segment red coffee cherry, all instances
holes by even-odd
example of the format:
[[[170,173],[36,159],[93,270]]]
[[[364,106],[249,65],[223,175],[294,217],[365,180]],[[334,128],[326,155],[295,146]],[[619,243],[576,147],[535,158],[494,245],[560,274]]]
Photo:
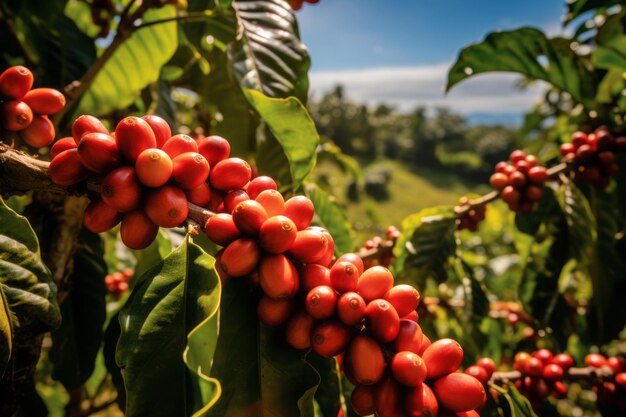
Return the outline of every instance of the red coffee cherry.
[[[221,258],[221,267],[230,277],[241,277],[251,274],[256,268],[261,257],[260,249],[254,240],[246,238],[241,238],[234,241],[227,246],[224,251]]]
[[[584,361],[585,365],[589,367],[600,368],[604,366],[607,366],[607,361],[606,357],[600,354],[594,353],[592,353],[585,356]]]
[[[373,336],[382,342],[392,342],[398,335],[400,326],[398,314],[390,303],[383,299],[375,299],[368,304],[366,308],[366,319],[369,330]]]
[[[29,146],[36,148],[44,147],[49,145],[54,141],[55,133],[54,126],[47,116],[38,115],[33,117],[32,123],[20,132],[21,139]]]
[[[395,354],[391,361],[391,370],[394,377],[398,382],[405,386],[416,387],[422,384],[426,378],[427,372],[426,365],[420,356],[413,352],[407,351],[402,351]]]
[[[537,184],[542,185],[548,180],[548,176],[547,171],[545,167],[537,166],[536,167],[530,168],[528,172],[528,176],[531,181]]]
[[[292,317],[288,322],[285,331],[286,340],[291,346],[297,349],[308,349],[311,345],[311,334],[312,328],[316,320],[304,312],[300,312]]]
[[[244,201],[250,200],[249,195],[244,190],[240,189],[236,189],[232,190],[229,190],[224,197],[224,202],[223,200],[225,212],[232,214],[234,210],[238,204]]]
[[[426,349],[431,346],[431,340],[425,335],[427,334],[423,334],[422,337],[422,345],[419,352],[417,353],[423,358],[424,353]]]
[[[490,378],[487,371],[483,367],[476,365],[474,365],[469,367],[465,370],[465,374],[469,375],[477,379],[481,384],[486,385]]]
[[[587,134],[581,131],[576,131],[578,132],[573,133],[571,137],[573,146],[576,148],[580,147],[582,145],[586,144],[588,139]]]
[[[357,291],[367,303],[378,298],[383,298],[386,293],[393,287],[394,278],[390,271],[386,268],[381,266],[374,266],[369,268],[363,272],[358,279],[357,284]]]
[[[21,131],[30,125],[33,119],[33,112],[27,104],[21,101],[8,101],[0,104],[0,110],[1,124],[4,129],[12,131]]]
[[[543,378],[548,381],[558,381],[562,380],[564,376],[564,372],[562,368],[558,365],[554,364],[549,364],[544,367],[542,374]]]
[[[324,319],[332,317],[334,315],[337,304],[337,296],[333,288],[326,286],[318,286],[309,291],[305,300],[305,307],[308,314],[317,319]]]
[[[22,100],[30,107],[34,114],[45,115],[49,115],[57,113],[65,107],[66,101],[64,95],[60,92],[54,89],[48,88],[38,88],[28,91]]]
[[[183,134],[178,134],[173,136],[166,140],[161,149],[169,155],[173,159],[178,156],[184,153],[191,152],[198,152],[198,146],[196,141],[191,137],[187,135]]]
[[[274,299],[282,299],[291,297],[295,295],[299,288],[299,279],[298,274],[294,265],[288,258],[281,254],[264,256],[261,262],[259,270],[259,283],[265,294]]]
[[[196,205],[203,207],[207,206],[210,203],[212,194],[209,186],[207,183],[203,183],[198,186],[192,189],[188,190],[184,190],[185,193],[189,202]]]
[[[463,351],[460,345],[454,339],[444,338],[432,343],[421,355],[426,364],[428,372],[428,378],[431,379],[438,378],[442,376],[456,371],[459,367],[463,358]]]
[[[154,115],[145,115],[141,117],[151,128],[155,136],[157,146],[155,147],[161,149],[165,143],[171,136],[171,130],[169,124],[162,118],[158,116]]]
[[[213,167],[219,162],[226,159],[230,156],[230,145],[227,140],[219,136],[210,136],[199,139],[197,142],[198,148],[197,152],[201,153],[208,161],[211,167]]]
[[[28,68],[21,66],[14,66],[5,70],[0,76],[0,98],[11,100],[21,99],[32,87],[34,79],[32,72]]]
[[[296,239],[297,231],[295,224],[287,216],[274,216],[267,219],[261,226],[259,233],[259,241],[262,248],[267,251],[273,253],[282,253],[287,251],[292,245]]]
[[[344,325],[336,321],[329,321],[323,322],[313,327],[311,335],[311,347],[314,352],[323,357],[329,358],[344,352],[350,341],[350,330]]]
[[[359,275],[359,271],[355,265],[346,261],[339,261],[334,264],[330,270],[330,278],[333,288],[340,293],[351,292],[356,291]]]
[[[80,160],[77,149],[74,148],[66,150],[60,153],[53,158],[48,168],[48,172],[53,182],[62,186],[67,186],[78,183],[83,180],[89,175],[89,171],[83,166]]]
[[[210,178],[211,186],[220,190],[226,190],[244,188],[246,184],[250,181],[251,175],[251,167],[247,162],[239,158],[228,158],[218,162],[215,166],[212,166]]]
[[[423,333],[419,324],[411,320],[401,319],[400,322],[399,332],[394,342],[394,349],[396,352],[405,351],[409,351],[418,354],[422,349]]]
[[[514,358],[514,369],[521,372],[525,372],[525,370],[526,364],[531,357],[530,353],[524,352],[517,352]]]
[[[170,157],[162,150],[154,148],[149,148],[140,153],[135,162],[135,169],[138,177],[142,184],[155,188],[165,185],[169,180],[172,174],[173,168],[173,163]]]
[[[296,238],[293,244],[289,250],[289,254],[296,260],[303,263],[313,263],[319,261],[324,255],[328,246],[328,240],[324,233],[317,230],[302,230],[297,232]],[[332,271],[331,273],[331,280],[332,278]]]
[[[491,186],[499,190],[500,190],[509,185],[509,178],[506,174],[499,172],[495,172],[490,178],[490,182]]]
[[[331,286],[330,274],[330,270],[326,267],[322,265],[316,264],[307,264],[302,266],[300,270],[300,284],[303,290],[303,291],[307,292],[316,287],[320,285],[326,285]]]
[[[406,316],[416,309],[420,301],[420,294],[412,285],[402,284],[393,287],[385,293],[383,298],[390,302],[394,307],[400,317]]]
[[[83,135],[77,148],[81,161],[85,167],[94,172],[104,174],[109,172],[121,164],[120,157],[115,140],[107,134],[95,132],[96,133],[87,133]]]
[[[518,171],[515,171],[509,175],[509,181],[510,185],[516,188],[520,188],[524,186],[526,183],[526,176],[522,173]]]
[[[260,300],[257,309],[257,314],[260,321],[266,325],[271,326],[278,326],[284,323],[288,320],[293,308],[293,299],[276,300],[266,296],[263,296]]]
[[[403,412],[400,399],[401,399],[401,394],[399,385],[396,382],[388,373],[379,382],[374,389],[374,397],[376,416],[381,417],[395,417],[402,416]]]
[[[130,116],[121,120],[116,127],[115,132],[115,139],[121,156],[130,162],[134,163],[140,153],[147,149],[157,147],[155,134],[150,126],[145,120],[134,116]]]
[[[486,401],[486,393],[482,384],[475,378],[469,375],[458,373],[452,373],[438,379],[433,385],[433,391],[439,403],[442,407],[454,412],[463,412],[475,409],[483,406]]]
[[[574,360],[571,355],[565,353],[561,353],[556,355],[552,358],[551,363],[558,365],[565,371],[574,366]]]
[[[410,417],[428,417],[437,416],[439,408],[437,399],[431,389],[427,384],[422,384],[422,385],[407,391],[404,397],[404,407]]]
[[[314,207],[311,200],[304,196],[294,196],[285,202],[285,206],[284,215],[285,215],[293,220],[299,230],[303,230],[310,226],[312,220],[314,215]]]
[[[525,373],[530,376],[541,376],[543,371],[543,363],[540,359],[535,357],[532,357],[526,361],[524,369]]]
[[[353,377],[358,384],[367,385],[373,385],[381,379],[386,365],[382,350],[379,344],[375,341],[367,336],[361,335],[354,337],[348,348],[345,358],[346,363]]]
[[[364,271],[364,264],[362,258],[358,255],[354,253],[346,253],[339,257],[336,261],[336,263],[344,261],[352,263],[352,264],[357,268],[358,272],[359,277]]]
[[[496,369],[496,365],[492,358],[484,357],[477,361],[476,365],[481,367],[486,370],[489,379],[492,375],[494,373]]]
[[[356,414],[360,416],[368,416],[374,414],[375,409],[374,402],[374,391],[373,387],[365,385],[358,385],[353,389],[350,400],[351,405]]]
[[[232,214],[233,220],[235,224],[242,234],[251,235],[257,235],[259,232],[263,224],[268,218],[267,214],[262,205],[254,200],[247,200],[238,204]]]
[[[275,190],[265,190],[258,195],[255,200],[263,206],[270,217],[279,215],[283,215],[285,207],[284,199],[281,193]]]
[[[501,192],[501,196],[502,200],[509,204],[517,204],[520,200],[520,196],[521,198],[520,192],[513,187],[514,186],[509,185],[504,188]]]
[[[515,168],[521,173],[525,175],[529,172],[528,171],[530,168],[529,164],[527,163],[527,159],[519,161],[518,162],[514,164]]]
[[[327,247],[322,257],[316,262],[329,268],[334,258],[335,246],[334,240],[332,236],[326,229],[319,227],[309,227],[308,230],[317,230],[321,232],[325,236],[328,243]]]
[[[525,160],[526,156],[527,156],[525,152],[521,150],[515,150],[510,154],[509,158],[511,161],[511,162],[515,163],[522,160]]]
[[[150,191],[146,199],[145,210],[149,218],[156,224],[164,228],[176,227],[183,223],[187,217],[188,213],[188,205],[185,193],[180,188],[173,186],[167,185],[160,188],[156,189]]]
[[[621,357],[617,357],[613,356],[614,357],[609,357],[607,360],[607,364],[612,370],[614,374],[617,374],[623,372],[626,368],[626,362]]]
[[[534,351],[530,356],[535,357],[541,360],[541,361],[544,366],[551,362],[552,358],[553,358],[553,354],[550,350],[546,349],[541,349]]]
[[[418,315],[417,311],[411,311],[410,313],[406,315],[401,317],[401,319],[404,319],[416,322],[417,323],[419,319],[419,315]]]
[[[173,182],[185,189],[191,189],[196,187],[206,181],[209,175],[209,165],[205,158],[201,154],[193,152],[189,152],[178,155],[172,159],[173,169],[171,177]]]
[[[625,389],[626,387],[626,373],[623,372],[616,375],[615,376],[615,381],[616,385],[623,389]]]
[[[574,155],[576,148],[573,143],[565,143],[560,146],[560,151],[562,156],[573,155]]]
[[[251,199],[255,199],[262,191],[269,190],[277,190],[277,185],[274,180],[270,177],[266,176],[260,176],[251,180],[247,186],[246,190]]]
[[[122,217],[117,211],[105,204],[102,200],[98,199],[90,202],[85,211],[84,218],[84,223],[88,230],[94,233],[101,233],[109,230],[119,223]]]
[[[530,185],[532,186],[527,186],[525,190],[524,191],[524,198],[530,202],[535,202],[540,201],[543,195],[543,191],[540,187],[534,186]]]
[[[99,119],[93,116],[87,115],[82,115],[77,118],[72,125],[72,136],[76,144],[78,145],[83,135],[89,133],[101,133],[109,135],[109,131],[102,123]]]
[[[120,235],[122,242],[129,248],[137,250],[144,249],[152,243],[158,234],[158,226],[151,221],[142,210],[135,210],[124,214],[121,222]]]
[[[204,228],[205,233],[211,241],[221,246],[226,246],[236,239],[240,237],[240,233],[234,223],[231,215],[226,213],[218,213],[208,219]]]
[[[74,149],[78,147],[72,137],[65,137],[58,140],[54,143],[50,149],[49,153],[52,158],[56,157],[59,154],[64,151],[70,149]]]
[[[139,207],[141,194],[141,187],[136,175],[135,171],[132,167],[124,166],[111,171],[103,180],[101,184],[101,195],[104,202],[111,207],[120,212],[126,212],[131,211]]]
[[[350,326],[356,325],[362,321],[365,316],[366,304],[362,297],[358,294],[354,292],[347,292],[341,295],[337,303],[337,312],[338,316],[343,323]]]

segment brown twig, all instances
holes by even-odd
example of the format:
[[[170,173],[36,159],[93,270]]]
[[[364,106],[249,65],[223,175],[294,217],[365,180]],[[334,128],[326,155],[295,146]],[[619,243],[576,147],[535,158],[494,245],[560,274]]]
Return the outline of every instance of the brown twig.
[[[564,378],[568,380],[587,381],[593,383],[601,382],[612,379],[614,375],[613,371],[607,367],[602,368],[586,367],[581,368],[570,368],[566,373]],[[503,384],[509,382],[513,382],[523,378],[525,375],[518,371],[502,371],[500,372],[494,372],[490,380],[490,383],[499,384]]]

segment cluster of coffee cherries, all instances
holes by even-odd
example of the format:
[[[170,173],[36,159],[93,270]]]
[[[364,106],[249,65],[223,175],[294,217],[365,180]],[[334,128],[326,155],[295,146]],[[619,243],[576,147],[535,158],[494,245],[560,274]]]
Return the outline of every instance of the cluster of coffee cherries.
[[[389,225],[385,231],[385,238],[379,236],[375,236],[365,241],[361,248],[361,252],[365,267],[367,268],[378,265],[387,267],[394,261],[393,250],[394,245],[401,233],[399,229],[393,225]]]
[[[107,291],[110,294],[115,298],[121,297],[129,288],[128,281],[133,277],[133,271],[130,269],[125,269],[125,270],[106,275],[105,278],[105,283]]]
[[[319,2],[319,0],[289,0],[289,3],[292,9],[296,11],[301,9],[305,3],[315,4]]]
[[[87,228],[96,233],[107,231],[121,222],[120,234],[124,244],[133,249],[146,248],[156,237],[159,227],[169,228],[179,226],[186,220],[188,213],[188,201],[203,206],[210,202],[211,190],[207,182],[210,172],[212,185],[231,181],[236,174],[219,162],[229,156],[230,146],[226,140],[220,137],[208,137],[198,141],[186,135],[181,134],[173,135],[167,122],[158,116],[127,117],[120,122],[111,134],[100,120],[92,116],[82,115],[72,124],[72,137],[62,138],[53,145],[50,153],[53,158],[49,167],[49,174],[54,182],[63,186],[73,185],[95,175],[99,180],[99,196],[91,201],[86,211],[84,221]]]
[[[457,226],[458,230],[462,230],[466,229],[472,232],[478,231],[478,224],[485,219],[486,211],[486,205],[484,204],[479,206],[473,207],[466,211],[464,213],[459,219]],[[468,206],[470,201],[469,198],[464,196],[459,199],[459,204],[457,207],[460,209],[464,209]]]
[[[575,180],[590,183],[599,187],[606,187],[609,183],[611,177],[617,175],[620,169],[615,157],[615,152],[622,152],[626,151],[626,137],[621,137],[615,138],[609,130],[605,127],[600,127],[590,133],[586,133],[582,131],[575,132],[571,137],[571,142],[562,144],[560,150],[565,160],[573,165]]]
[[[557,398],[564,398],[567,393],[567,387],[563,381],[569,369],[575,365],[574,360],[569,354],[563,353],[555,355],[548,349],[539,349],[531,353],[525,352],[518,352],[514,359],[514,369],[518,371],[522,374],[522,378],[515,382],[516,387],[523,395],[527,397],[535,410],[539,409],[543,400],[551,395]]]
[[[596,392],[598,401],[606,405],[615,407],[623,412],[626,411],[626,362],[623,358],[614,356],[608,357],[598,353],[590,353],[584,358],[585,365],[597,369],[609,368],[613,376],[608,380],[603,381],[592,388]]]
[[[546,168],[538,165],[538,159],[533,155],[527,155],[524,151],[516,150],[509,155],[510,162],[500,162],[496,165],[495,172],[490,178],[490,184],[496,189],[500,191],[500,196],[508,205],[511,210],[515,212],[527,213],[532,210],[534,203],[540,200],[543,194],[542,188],[548,177]]]
[[[32,89],[34,78],[32,73],[28,68],[21,66],[13,66],[4,71],[0,76],[0,131],[9,136],[21,139],[25,144],[34,148],[46,147],[53,142],[55,135],[55,128],[47,116],[58,112],[64,108],[66,103],[64,95],[55,89],[47,88],[38,88]]]

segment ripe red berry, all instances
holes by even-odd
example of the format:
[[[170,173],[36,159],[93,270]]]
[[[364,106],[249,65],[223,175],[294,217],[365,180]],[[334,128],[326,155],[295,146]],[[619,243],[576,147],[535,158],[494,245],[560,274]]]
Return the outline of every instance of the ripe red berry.
[[[528,175],[529,179],[533,182],[537,184],[542,185],[548,180],[548,176],[546,168],[541,166],[537,166],[530,169],[529,168]]]
[[[147,149],[157,147],[155,134],[150,126],[145,120],[134,116],[130,116],[121,120],[116,127],[115,132],[115,138],[119,152],[123,158],[130,162],[134,163],[140,153]]]
[[[487,371],[482,367],[476,365],[468,367],[465,371],[465,374],[469,375],[477,379],[481,384],[486,385],[489,379],[489,376]]]
[[[23,66],[12,66],[0,74],[0,98],[11,100],[21,99],[32,87],[34,79],[32,72],[27,68]]]
[[[226,159],[230,156],[230,145],[227,140],[219,136],[209,136],[197,140],[198,148],[197,152],[201,153],[208,161],[211,167],[214,167],[219,162]]]
[[[364,271],[364,264],[362,258],[358,255],[354,253],[346,253],[339,257],[336,261],[337,263],[339,262],[346,261],[351,263],[357,268],[359,277]]]
[[[419,352],[417,352],[423,359],[424,352],[431,346],[431,342],[427,335],[423,333],[422,338],[422,345]]]
[[[520,197],[520,192],[514,188],[515,187],[509,185],[504,188],[501,192],[501,196],[502,200],[509,204],[515,204],[519,202],[521,195]]]
[[[350,402],[355,413],[360,416],[368,416],[374,414],[375,409],[374,402],[374,391],[371,386],[363,385],[359,385],[354,388],[351,395]]]
[[[83,180],[89,175],[89,171],[83,165],[80,160],[77,149],[68,149],[60,153],[53,158],[48,168],[48,172],[53,182],[62,186],[67,186],[78,183]]]
[[[433,379],[456,371],[462,362],[463,355],[463,351],[460,345],[455,340],[447,338],[444,338],[432,343],[421,355],[426,364],[428,372],[428,378]]]
[[[84,223],[88,230],[94,233],[101,233],[109,230],[119,223],[121,220],[121,215],[115,210],[105,204],[102,200],[98,199],[90,202],[85,211],[84,218]]]
[[[398,335],[394,341],[394,350],[398,352],[401,351],[409,351],[418,354],[422,351],[423,332],[419,324],[411,320],[401,319]]]
[[[267,251],[273,253],[282,253],[287,251],[292,245],[296,239],[297,231],[295,224],[287,216],[274,216],[267,219],[261,226],[259,233],[259,239],[261,247]]]
[[[292,317],[288,322],[285,331],[285,336],[288,343],[293,347],[297,349],[308,349],[311,345],[311,339],[310,337],[312,328],[316,320],[304,312],[300,312]]]
[[[587,134],[581,131],[576,131],[571,137],[573,146],[576,148],[580,147],[582,145],[586,144],[588,139]]]
[[[317,319],[324,319],[332,317],[334,315],[337,304],[337,296],[333,288],[326,286],[318,286],[309,291],[305,300],[305,307],[308,314]]]
[[[527,155],[526,159],[518,161],[514,165],[517,171],[525,175],[527,174],[529,169],[530,169],[529,163],[527,161],[528,157]]]
[[[234,189],[228,191],[224,197],[224,202],[223,200],[224,208],[225,212],[232,214],[234,210],[238,204],[244,201],[250,200],[250,198],[246,191],[239,189]]]
[[[562,380],[564,376],[564,372],[562,368],[558,365],[554,364],[549,364],[544,367],[542,374],[543,378],[548,381],[557,381]]]
[[[422,385],[407,391],[404,397],[404,406],[410,417],[422,417],[439,416],[438,412],[439,408],[437,399],[430,387],[426,384],[422,384]]]
[[[274,180],[270,177],[266,176],[260,176],[251,180],[247,186],[246,190],[251,199],[255,199],[262,191],[269,190],[277,190],[277,185]]]
[[[574,366],[574,360],[571,355],[565,353],[561,353],[556,355],[552,358],[551,363],[558,365],[565,371]]]
[[[490,183],[492,187],[499,190],[503,189],[505,186],[509,185],[509,178],[506,174],[499,172],[495,172],[497,173],[492,174],[490,178]]]
[[[329,358],[344,352],[350,341],[350,330],[344,325],[336,321],[329,321],[323,322],[313,327],[311,335],[311,347],[314,352],[323,357]]]
[[[400,327],[400,322],[399,317],[395,309],[390,303],[383,299],[376,299],[367,304],[366,310],[366,319],[369,330],[374,337],[385,343],[393,341],[398,335]]]
[[[615,375],[615,381],[616,385],[623,389],[626,389],[626,373],[622,372]]]
[[[550,363],[553,357],[553,353],[549,350],[544,348],[545,349],[539,349],[535,351],[530,356],[535,357],[541,360],[541,361],[544,366]]]
[[[28,91],[22,100],[30,107],[34,114],[45,115],[51,115],[57,113],[65,107],[66,101],[64,95],[60,92],[54,89],[48,88],[37,88]]]
[[[209,175],[209,165],[205,158],[201,154],[194,152],[186,152],[177,156],[172,159],[173,169],[171,177],[172,181],[184,189],[191,189],[196,187],[205,182]]]
[[[77,118],[72,125],[72,136],[76,144],[78,145],[83,135],[89,133],[101,133],[109,135],[109,131],[102,123],[99,119],[93,116],[87,115],[82,115]]]
[[[226,191],[232,189],[244,188],[251,178],[251,167],[247,162],[239,158],[228,158],[218,162],[215,166],[212,166],[210,178],[211,186],[217,189]]]
[[[258,195],[255,200],[261,204],[265,209],[269,216],[283,215],[285,208],[285,204],[284,199],[281,193],[275,190],[265,190]]]
[[[406,316],[416,309],[420,301],[420,294],[412,285],[402,284],[393,287],[385,293],[383,298],[390,302],[394,307],[400,317]]]
[[[476,365],[481,367],[485,369],[488,375],[488,378],[491,378],[492,374],[494,373],[496,369],[496,365],[492,358],[487,357],[483,357],[477,361]]]
[[[607,365],[607,361],[606,357],[600,354],[594,353],[592,353],[585,356],[584,361],[585,365],[589,367],[600,368]]]
[[[386,365],[382,350],[379,344],[375,341],[367,336],[359,335],[354,338],[350,344],[346,353],[345,359],[347,366],[355,380],[358,384],[369,385],[373,385],[381,379]]]
[[[120,234],[122,242],[129,248],[137,250],[143,249],[150,245],[155,240],[159,228],[146,215],[142,210],[136,210],[125,213],[121,221]]]
[[[396,380],[405,386],[412,387],[416,387],[422,384],[426,378],[427,372],[426,365],[420,356],[413,352],[407,351],[402,351],[395,354],[391,361],[391,368],[392,374]]]
[[[318,230],[302,230],[297,232],[296,238],[293,244],[289,250],[289,254],[296,260],[303,263],[313,263],[318,261],[325,255],[328,245],[328,240],[324,233]]]
[[[65,137],[60,139],[53,143],[52,147],[50,149],[49,153],[52,158],[64,151],[70,149],[74,149],[78,147],[72,137]]]
[[[526,183],[526,176],[522,173],[518,171],[513,171],[509,176],[509,181],[510,185],[516,188],[520,188],[524,186]]]
[[[264,295],[260,300],[257,309],[257,314],[260,321],[269,326],[278,326],[284,323],[289,319],[293,306],[293,299],[275,300]]]
[[[354,292],[347,292],[341,295],[337,303],[337,312],[338,316],[343,323],[350,326],[356,325],[362,321],[365,316],[366,304],[362,297],[358,294]]]
[[[392,274],[387,268],[380,266],[373,266],[363,272],[358,279],[357,284],[357,291],[367,303],[375,299],[382,298],[393,286],[394,279]]]
[[[316,264],[307,264],[302,266],[300,270],[300,284],[303,290],[303,291],[307,292],[316,287],[320,285],[326,285],[331,286],[330,273],[330,269],[322,265]]]
[[[36,148],[44,147],[49,145],[54,141],[55,133],[54,126],[47,116],[43,115],[35,115],[30,125],[20,132],[21,139],[29,146]]]
[[[509,158],[511,161],[511,162],[515,163],[522,160],[525,160],[526,156],[527,156],[525,152],[521,150],[515,150],[510,154]]]
[[[155,224],[165,228],[176,227],[183,223],[187,217],[188,211],[188,204],[185,193],[176,186],[167,185],[160,188],[152,190],[148,193],[146,200],[145,209],[148,216]]]
[[[158,116],[154,115],[145,115],[141,117],[151,128],[155,136],[157,146],[155,147],[160,149],[171,136],[171,130],[169,124],[162,118]]]
[[[531,356],[529,353],[525,352],[519,352],[515,355],[514,360],[514,369],[519,371],[521,372],[525,372],[526,364],[529,360],[530,360]]]
[[[12,131],[21,131],[30,125],[34,116],[32,111],[28,105],[21,101],[8,101],[0,104],[0,123],[4,129]]]
[[[403,413],[401,401],[401,388],[392,376],[387,373],[375,387],[374,396],[376,415],[378,417],[394,417],[401,416]]]
[[[165,185],[169,180],[172,174],[173,168],[173,164],[171,158],[162,150],[154,148],[149,148],[140,153],[135,162],[135,169],[138,177],[142,184],[155,188]]]
[[[263,224],[268,218],[267,212],[265,210],[262,205],[254,200],[247,200],[238,204],[232,214],[233,220],[235,224],[242,234],[249,235],[257,235],[259,232]]]
[[[207,206],[210,202],[212,193],[210,187],[207,183],[203,183],[198,186],[194,188],[188,190],[184,190],[185,193],[190,204],[191,203],[203,207]]]
[[[196,141],[191,137],[187,135],[183,134],[178,134],[171,137],[162,145],[161,149],[169,155],[172,159],[184,153],[191,152],[198,152],[198,146]]]
[[[226,213],[219,213],[210,217],[207,221],[204,227],[205,234],[208,236],[211,241],[221,246],[226,246],[236,239],[240,237],[240,232],[235,225],[231,215]]]
[[[338,261],[330,268],[330,279],[334,289],[341,293],[356,291],[359,274],[357,267],[350,262],[344,261]]]
[[[139,207],[141,195],[141,187],[136,175],[135,171],[132,167],[124,166],[115,169],[108,174],[103,180],[101,184],[101,194],[103,201],[111,207],[120,212],[126,212],[131,211]]]
[[[304,196],[294,196],[285,202],[285,206],[284,215],[285,215],[293,220],[299,231],[309,227],[314,214],[314,207],[311,200]]]
[[[562,156],[564,156],[575,153],[576,148],[573,143],[565,143],[560,146],[560,151]]]
[[[442,407],[454,412],[463,412],[475,409],[483,406],[486,401],[486,393],[482,384],[475,378],[469,375],[458,373],[452,373],[438,379],[433,385],[433,390],[439,402]]]
[[[524,193],[524,198],[530,202],[535,202],[540,201],[543,195],[543,190],[539,187],[530,185],[525,188]]]
[[[540,358],[532,357],[531,358],[527,360],[524,369],[525,373],[530,376],[541,376],[543,371],[543,363]]]
[[[299,279],[297,271],[294,265],[288,258],[281,254],[274,255],[265,255],[261,261],[259,269],[259,283],[265,294],[274,299],[282,299],[291,297],[295,295],[299,288]]]
[[[81,161],[85,167],[96,173],[104,174],[108,173],[121,164],[120,157],[115,140],[107,134],[95,132],[93,133],[87,133],[82,136],[77,148]]]
[[[220,267],[230,276],[235,277],[241,277],[251,274],[257,266],[261,257],[260,249],[254,240],[246,238],[239,238],[228,245],[225,249],[221,257]]]
[[[620,357],[612,356],[607,359],[607,364],[612,370],[614,374],[617,374],[623,372],[626,368],[626,363],[622,357]]]

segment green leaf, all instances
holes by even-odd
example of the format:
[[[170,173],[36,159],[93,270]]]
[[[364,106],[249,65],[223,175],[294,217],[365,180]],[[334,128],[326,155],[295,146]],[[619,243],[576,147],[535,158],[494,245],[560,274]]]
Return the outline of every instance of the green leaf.
[[[126,416],[195,416],[206,415],[206,411],[219,395],[219,382],[206,376],[211,358],[207,355],[199,360],[197,349],[204,345],[197,342],[196,333],[205,331],[219,306],[220,290],[219,280],[214,268],[214,259],[205,253],[187,237],[180,246],[160,263],[143,275],[138,281],[124,308],[120,312],[121,334],[117,345],[116,360],[122,371],[127,393]],[[183,353],[189,364],[195,365],[193,369],[184,365]]]
[[[567,1],[567,11],[564,22],[568,23],[575,19],[584,13],[596,9],[605,9],[617,4],[621,4],[621,0],[575,0],[571,1]]]
[[[595,40],[597,46],[593,53],[592,58],[594,65],[600,68],[611,70],[618,70],[622,71],[626,70],[626,36],[624,32],[623,22],[624,14],[620,13],[609,18],[598,30]]]
[[[104,278],[108,270],[103,258],[104,254],[103,242],[98,235],[83,231],[81,238],[79,249],[74,257],[74,267],[70,281],[72,285],[72,290],[62,304],[61,309],[63,320],[60,328],[52,334],[53,345],[50,351],[50,358],[54,365],[52,374],[53,378],[60,381],[66,389],[70,390],[84,384],[94,370],[96,357],[101,345],[104,324],[106,319],[106,291]]]
[[[162,68],[174,54],[178,45],[177,36],[177,24],[173,21],[136,30],[113,54],[98,73],[81,100],[77,112],[98,115],[106,114],[114,110],[126,108],[134,102],[139,95],[142,89],[158,80]],[[177,16],[175,6],[169,5],[164,7],[147,10],[143,18],[143,22],[148,22]]]
[[[10,311],[17,317],[16,329],[28,330],[34,334],[42,333],[57,328],[62,320],[56,300],[56,287],[51,280],[50,272],[41,259],[38,239],[26,218],[19,215],[5,205],[4,201],[0,197],[0,285],[6,297]]]
[[[240,31],[233,47],[230,51],[230,58],[233,69],[243,86],[265,93],[268,97],[282,97],[295,96],[305,104],[308,97],[308,70],[310,66],[310,60],[307,49],[300,40],[297,21],[288,3],[281,0],[238,0],[233,3],[240,26]]]
[[[320,224],[328,230],[332,236],[335,244],[335,251],[341,254],[353,251],[353,230],[347,216],[346,210],[331,196],[314,183],[307,183],[305,186],[305,193],[310,198],[314,205],[315,209],[315,213]]]
[[[592,249],[595,244],[597,236],[596,231],[596,220],[588,201],[581,191],[571,182],[561,184],[556,193],[557,199],[568,225],[571,257],[577,260],[578,263],[583,265],[588,264]]]
[[[100,33],[100,27],[93,22],[91,6],[88,3],[76,0],[71,0],[66,3],[64,11],[65,15],[72,20],[81,31],[89,37],[94,38]]]
[[[586,68],[582,60],[570,47],[571,40],[560,38],[548,39],[544,33],[537,29],[528,27],[524,27],[516,30],[490,33],[483,42],[470,45],[461,51],[453,67],[449,70],[446,90],[450,90],[456,84],[468,78],[481,73],[499,71],[513,72],[522,74],[530,78],[546,81],[562,91],[568,92],[574,100],[583,104],[588,107],[592,105],[595,94],[595,83],[590,72]]]
[[[287,159],[291,179],[290,188],[296,190],[314,167],[316,162],[316,149],[319,143],[319,136],[312,120],[306,109],[297,98],[291,97],[284,99],[278,99],[270,98],[255,90],[243,89],[244,93],[249,103],[264,121],[280,146],[260,152],[258,163],[260,170],[274,173],[275,164],[277,160],[275,153],[281,150]]]
[[[315,390],[319,383],[319,377],[315,371],[304,359],[306,352],[293,349],[285,341],[283,328],[272,328],[259,324],[256,312],[256,306],[259,298],[258,289],[251,286],[246,280],[236,279],[225,282],[220,313],[220,332],[211,375],[221,381],[223,390],[222,395],[209,415],[216,417],[237,417],[244,416],[267,417],[313,417],[313,399]]]
[[[333,358],[324,358],[318,355],[312,353],[307,356],[307,360],[315,369],[320,376],[320,383],[315,393],[315,399],[319,407],[319,410],[322,417],[337,417],[338,413],[345,405],[343,402],[343,391],[341,381],[341,373],[337,361]]]
[[[404,219],[402,223],[401,235],[394,248],[394,254],[396,258],[394,269],[397,275],[403,279],[410,279],[421,288],[425,287],[426,279],[431,277],[443,282],[447,276],[448,259],[453,254],[456,247],[454,233],[456,226],[456,219],[453,206],[439,206],[425,209]]]
[[[1,379],[11,356],[13,341],[13,327],[11,319],[11,314],[8,306],[8,302],[0,285],[0,379]]]
[[[168,256],[172,250],[172,243],[164,230],[160,229],[155,240],[146,248],[140,251],[133,251],[137,262],[134,269],[134,275],[139,277],[143,275],[152,268]]]

